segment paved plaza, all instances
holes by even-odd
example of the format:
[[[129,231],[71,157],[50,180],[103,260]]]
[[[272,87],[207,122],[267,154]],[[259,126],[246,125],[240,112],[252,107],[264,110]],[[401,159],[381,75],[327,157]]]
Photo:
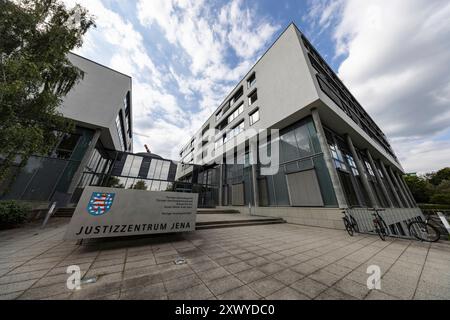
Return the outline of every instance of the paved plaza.
[[[431,244],[390,238],[384,243],[375,235],[358,235],[352,238],[344,231],[285,224],[202,230],[187,234],[89,241],[80,246],[73,241],[62,240],[69,219],[55,218],[45,230],[41,230],[38,225],[31,225],[24,228],[0,232],[0,299],[193,299],[197,300],[214,299],[293,299],[297,300],[322,299],[450,299],[450,245],[446,242]],[[96,279],[96,283],[82,284],[81,290],[71,291],[67,289],[67,266],[77,265],[81,268],[83,279]],[[367,269],[369,265],[378,265],[382,270],[381,290],[368,290],[366,283],[368,278]],[[178,265],[173,262],[180,257],[184,258],[186,263]]]

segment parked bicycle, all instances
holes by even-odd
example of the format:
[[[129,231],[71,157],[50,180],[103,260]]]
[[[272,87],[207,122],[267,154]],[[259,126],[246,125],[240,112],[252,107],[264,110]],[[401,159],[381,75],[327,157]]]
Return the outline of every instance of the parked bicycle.
[[[410,235],[421,241],[426,242],[436,242],[440,239],[441,233],[438,228],[430,223],[431,218],[428,214],[425,221],[419,221],[419,220],[411,222],[408,226],[408,228]]]
[[[344,210],[343,209],[343,213],[344,215],[343,220],[345,228],[350,236],[353,236],[355,232],[358,233],[359,233],[359,227],[356,221],[353,216],[346,212],[348,211]]]
[[[389,234],[389,230],[387,225],[384,220],[378,212],[385,211],[385,209],[376,208],[372,208],[367,210],[375,212],[372,214],[374,218],[373,217],[373,222],[375,231],[379,236],[382,241],[385,241],[386,238]]]

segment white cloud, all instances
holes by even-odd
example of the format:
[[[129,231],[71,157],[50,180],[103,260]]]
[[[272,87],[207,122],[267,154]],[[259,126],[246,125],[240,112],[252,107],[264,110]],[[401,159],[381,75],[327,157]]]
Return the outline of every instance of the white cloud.
[[[176,160],[182,144],[187,141],[219,105],[239,78],[251,67],[264,47],[278,28],[263,17],[258,16],[254,9],[244,8],[242,1],[234,0],[230,3],[221,7],[203,0],[166,0],[138,1],[134,3],[108,2],[100,0],[63,0],[69,6],[79,3],[95,15],[97,28],[86,35],[84,45],[78,53],[131,76],[133,80],[133,102],[134,130],[137,134],[134,138],[135,152],[142,151],[147,143],[154,152]],[[138,21],[132,21],[114,10],[124,9],[136,9]],[[154,35],[161,33],[155,50],[150,50],[144,32]],[[238,58],[232,65],[226,57],[229,50],[233,51]],[[219,23],[219,14],[231,18]],[[236,23],[239,18],[249,18],[247,23]],[[180,64],[185,65],[188,72],[179,68]],[[240,28],[244,37],[237,37]],[[161,53],[166,56],[167,60],[161,59]],[[168,51],[166,42],[171,47]]]
[[[368,1],[348,0],[339,2],[339,8],[332,1],[320,1],[321,6],[313,6],[309,16],[321,12],[316,19],[321,27],[327,28],[332,20],[337,54],[346,56],[339,68],[339,75],[369,113],[391,139],[400,159],[404,159],[404,166],[407,171],[424,171],[436,169],[448,165],[449,154],[445,152],[437,152],[446,142],[437,141],[435,137],[449,129],[450,117],[450,74],[447,69],[450,64],[450,3],[445,0],[398,0],[394,1],[378,0]],[[436,151],[426,155],[426,150]]]

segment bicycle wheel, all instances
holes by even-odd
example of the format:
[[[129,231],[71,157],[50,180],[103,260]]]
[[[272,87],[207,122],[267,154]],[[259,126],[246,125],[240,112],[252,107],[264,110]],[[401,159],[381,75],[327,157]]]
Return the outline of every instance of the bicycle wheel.
[[[346,217],[344,217],[343,220],[345,228],[349,235],[352,236],[354,235],[353,229],[350,223]]]
[[[356,233],[357,233],[361,232],[359,231],[359,227],[356,221],[353,217],[354,216],[350,216],[350,221],[352,225],[353,229]]]
[[[383,235],[388,236],[389,234],[389,229],[386,223],[382,217],[381,216],[379,220],[381,231],[385,234]]]
[[[410,224],[408,228],[409,230],[410,235],[414,236],[416,238],[421,241],[430,242],[437,242],[440,238],[440,231],[434,226],[430,224],[420,221],[415,221]]]
[[[381,229],[378,224],[378,222],[375,228],[376,233],[377,233],[382,241],[385,241],[386,239],[386,233],[381,226]]]

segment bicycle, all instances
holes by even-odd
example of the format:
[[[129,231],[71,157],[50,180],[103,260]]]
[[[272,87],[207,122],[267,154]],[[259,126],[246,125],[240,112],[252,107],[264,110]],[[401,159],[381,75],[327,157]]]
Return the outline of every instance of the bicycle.
[[[427,215],[425,221],[426,222],[419,220],[409,223],[408,228],[410,235],[423,242],[432,242],[430,243],[436,242],[440,239],[441,233],[438,228],[428,222],[432,219],[430,219],[430,215]]]
[[[352,215],[348,214],[346,210],[343,210],[344,215],[343,219],[344,225],[346,230],[350,236],[353,236],[355,232],[358,233],[359,233],[359,227],[356,221],[353,217]]]
[[[387,236],[389,235],[388,232],[388,227],[384,220],[379,213],[381,211],[385,211],[385,209],[380,209],[374,208],[372,209],[368,209],[369,211],[373,211],[375,212],[371,215],[374,217],[373,222],[375,229],[375,231],[379,236],[382,241],[385,241]]]

